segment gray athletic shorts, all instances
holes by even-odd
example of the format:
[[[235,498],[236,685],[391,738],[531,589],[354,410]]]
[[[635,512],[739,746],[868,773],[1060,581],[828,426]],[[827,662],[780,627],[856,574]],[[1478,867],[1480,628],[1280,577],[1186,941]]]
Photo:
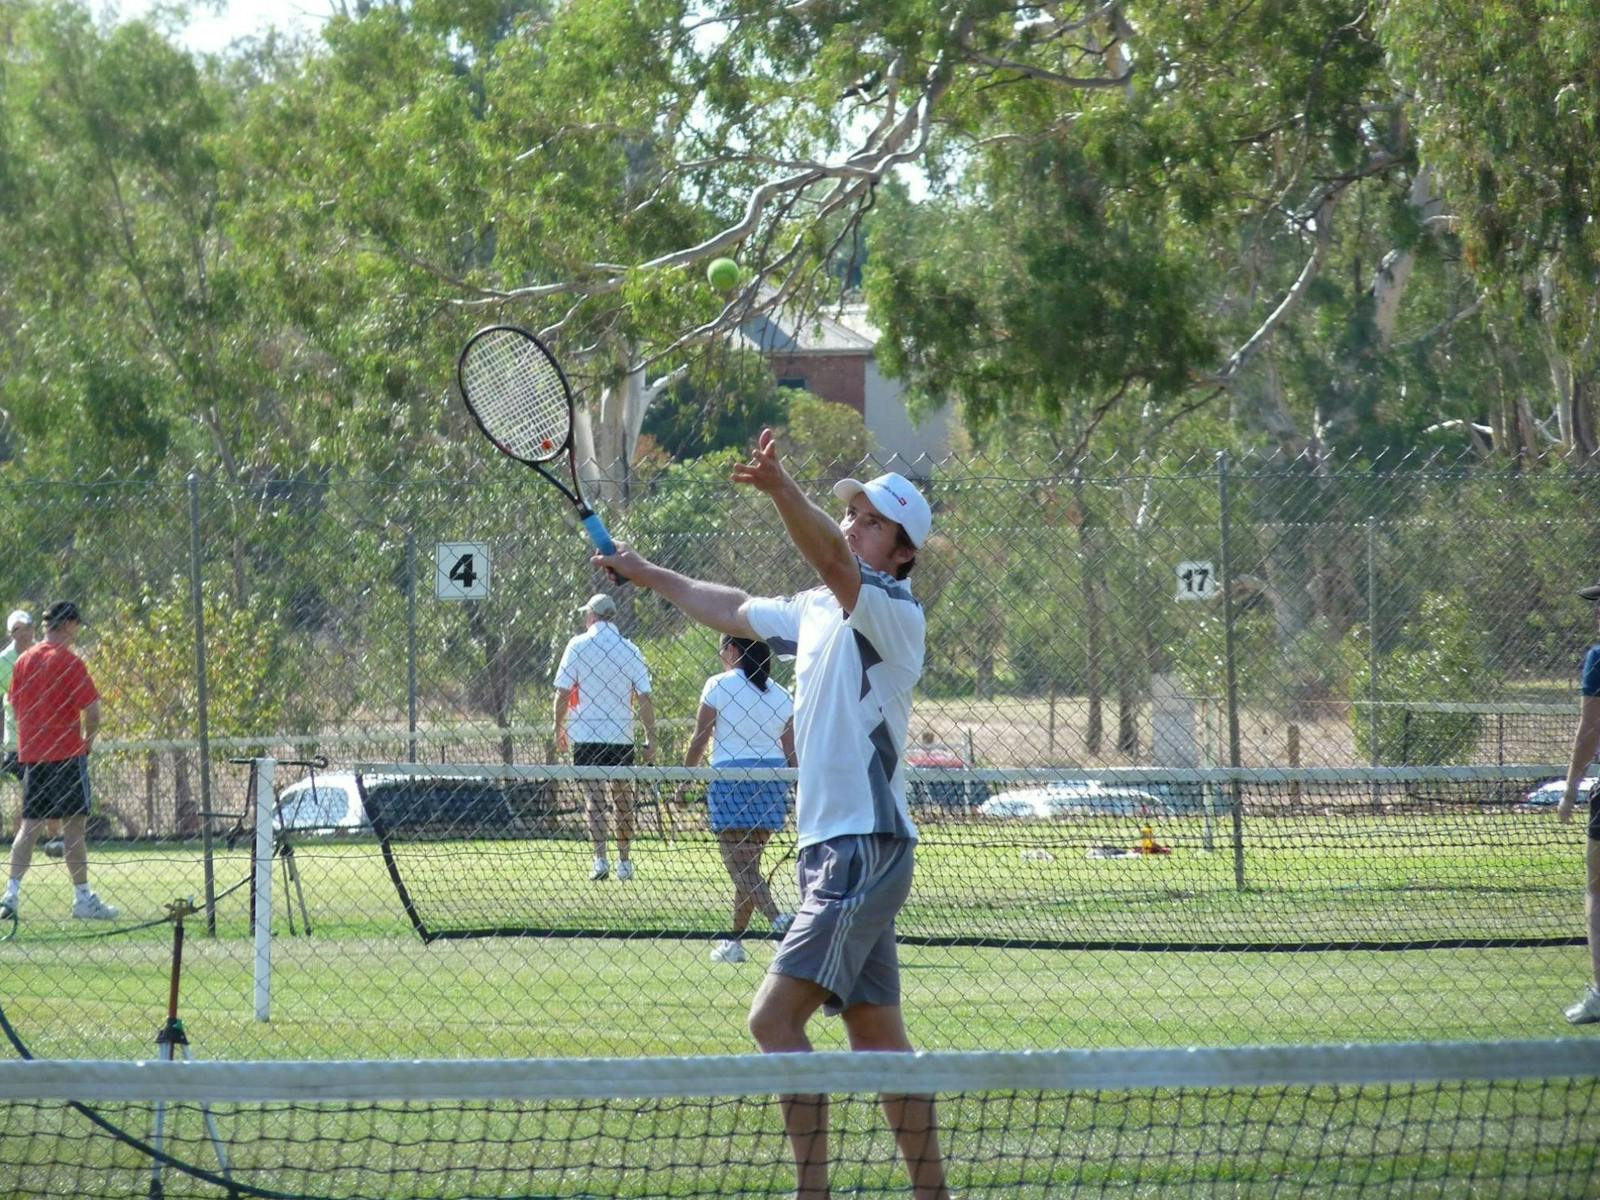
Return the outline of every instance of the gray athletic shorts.
[[[909,894],[913,873],[915,841],[887,835],[846,835],[805,847],[799,852],[798,881],[802,904],[768,971],[772,973],[813,981],[830,992],[823,1011],[833,1016],[859,1004],[895,1005],[900,1003],[900,981],[895,936],[895,918]]]

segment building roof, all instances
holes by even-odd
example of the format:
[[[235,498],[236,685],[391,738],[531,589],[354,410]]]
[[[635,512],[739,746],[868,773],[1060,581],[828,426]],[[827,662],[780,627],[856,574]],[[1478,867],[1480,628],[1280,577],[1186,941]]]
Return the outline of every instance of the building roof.
[[[865,305],[855,303],[830,312],[820,312],[799,321],[783,310],[754,315],[741,325],[741,334],[752,347],[765,354],[791,356],[813,354],[849,354],[872,355],[879,333],[867,319]]]

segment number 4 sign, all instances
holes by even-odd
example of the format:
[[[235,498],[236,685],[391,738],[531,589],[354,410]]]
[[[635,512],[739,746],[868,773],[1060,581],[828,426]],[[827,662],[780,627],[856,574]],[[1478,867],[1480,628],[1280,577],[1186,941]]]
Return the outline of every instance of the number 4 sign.
[[[436,553],[436,596],[443,600],[475,600],[487,598],[489,591],[490,569],[490,554],[486,543],[438,543]]]
[[[1217,582],[1212,562],[1206,561],[1189,561],[1177,563],[1177,591],[1175,599],[1179,601],[1209,600],[1216,595]]]

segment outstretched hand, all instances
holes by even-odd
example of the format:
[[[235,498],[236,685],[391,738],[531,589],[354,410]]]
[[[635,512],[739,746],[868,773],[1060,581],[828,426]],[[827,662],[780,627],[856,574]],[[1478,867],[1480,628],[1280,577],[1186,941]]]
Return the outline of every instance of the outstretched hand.
[[[791,485],[792,481],[780,461],[777,440],[771,428],[763,428],[749,462],[737,464],[733,470],[732,479],[735,483],[750,485],[769,495],[774,495]]]
[[[607,569],[616,578],[644,586],[641,577],[654,565],[630,548],[626,543],[616,542],[616,554],[608,555],[596,553],[590,559],[597,566]]]

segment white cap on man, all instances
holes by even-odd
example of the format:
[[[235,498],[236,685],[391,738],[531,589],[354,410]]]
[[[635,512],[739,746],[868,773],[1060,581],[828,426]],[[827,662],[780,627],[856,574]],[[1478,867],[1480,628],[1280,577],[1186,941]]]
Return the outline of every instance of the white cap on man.
[[[617,605],[612,597],[603,593],[595,593],[577,611],[581,613],[589,613],[600,619],[613,619],[617,613]]]
[[[859,493],[864,494],[880,514],[901,525],[915,548],[922,549],[931,530],[932,516],[930,506],[915,485],[898,473],[889,472],[864,483],[852,478],[842,479],[834,485],[833,492],[836,497],[847,500]]]
[[[19,609],[11,612],[7,618],[6,629],[8,633],[20,626],[33,626],[33,619],[27,611]]]

